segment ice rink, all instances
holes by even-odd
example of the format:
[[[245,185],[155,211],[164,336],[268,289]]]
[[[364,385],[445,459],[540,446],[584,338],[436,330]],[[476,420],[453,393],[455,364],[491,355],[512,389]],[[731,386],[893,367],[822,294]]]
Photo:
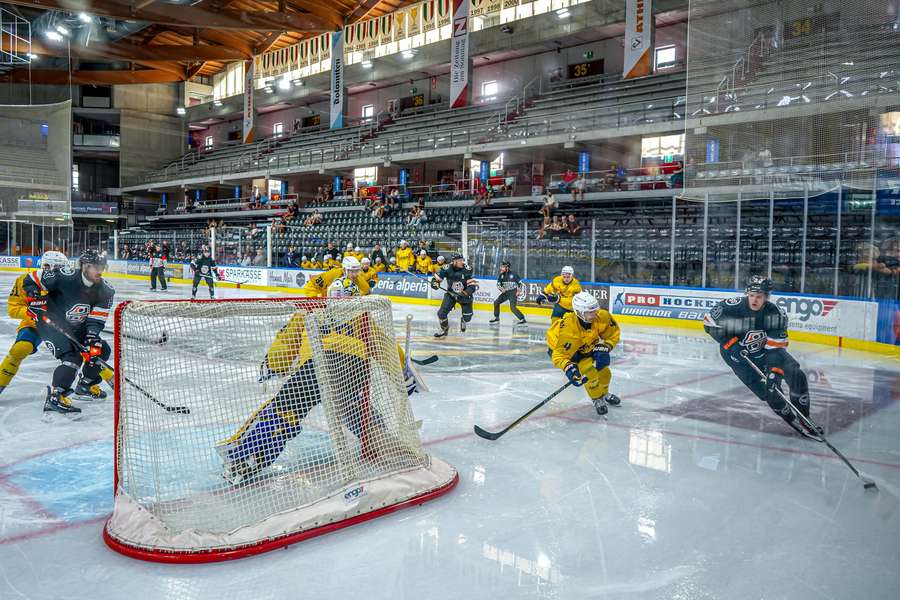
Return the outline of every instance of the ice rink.
[[[56,363],[45,349],[28,359],[10,388],[0,395],[0,599],[118,598],[396,598],[813,599],[897,599],[900,586],[900,364],[896,358],[795,342],[790,349],[809,374],[814,418],[825,427],[831,441],[879,485],[879,492],[864,492],[859,480],[821,444],[800,438],[743,387],[719,358],[716,345],[700,332],[623,325],[623,342],[614,352],[612,391],[622,398],[622,406],[599,418],[582,390],[570,388],[502,439],[491,442],[474,436],[473,424],[496,431],[520,415],[566,381],[549,363],[543,338],[549,320],[532,317],[529,329],[513,331],[507,312],[499,329],[488,326],[488,313],[478,311],[468,333],[458,333],[459,310],[453,312],[450,338],[435,342],[436,308],[394,304],[395,333],[402,335],[406,313],[415,315],[413,356],[439,355],[438,363],[420,369],[432,392],[413,396],[413,406],[427,450],[458,468],[460,485],[437,500],[257,557],[212,565],[178,566],[143,563],[107,549],[100,534],[112,506],[112,402],[79,403],[85,416],[78,422],[42,422],[44,388]],[[189,287],[174,284],[166,294],[150,294],[144,281],[112,279],[118,299],[188,297]],[[4,353],[13,340],[17,322],[0,321],[0,344]],[[268,295],[260,292],[229,289],[218,292],[224,297]],[[17,273],[0,273],[0,289],[9,289]]]

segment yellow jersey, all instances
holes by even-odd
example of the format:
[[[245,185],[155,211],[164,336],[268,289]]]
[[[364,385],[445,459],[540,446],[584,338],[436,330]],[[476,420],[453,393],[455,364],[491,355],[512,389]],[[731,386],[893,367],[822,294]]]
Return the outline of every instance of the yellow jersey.
[[[415,261],[413,251],[410,247],[397,249],[395,254],[397,270],[400,271],[409,271],[412,267]]]
[[[428,274],[432,272],[433,261],[427,256],[422,256],[416,257],[416,272],[423,274]]]
[[[376,272],[376,273],[385,271],[386,267],[384,263],[377,263],[372,267]]]
[[[430,270],[430,274],[435,274],[439,272],[441,268],[442,268],[446,265],[446,261],[445,263],[439,263],[435,262],[431,265]]]
[[[313,264],[311,261],[307,260],[306,261],[302,261],[300,265],[302,269],[311,269],[313,268]]]
[[[35,321],[27,315],[29,294],[24,290],[24,281],[29,277],[39,282],[40,278],[40,274],[36,271],[31,271],[16,278],[16,279],[8,297],[7,310],[9,317],[20,321],[17,330],[36,327]],[[42,291],[42,295],[46,295],[46,291]]]
[[[558,275],[545,287],[544,292],[547,295],[554,294],[559,296],[558,304],[562,307],[568,310],[572,310],[572,298],[578,293],[582,291],[582,289],[579,281],[573,277],[572,281],[567,286],[563,281],[562,276]]]
[[[370,288],[374,288],[378,281],[378,273],[376,269],[372,267],[368,269],[362,269],[360,273],[362,277],[364,277],[369,284]]]
[[[301,290],[301,295],[308,297],[316,297],[323,298],[327,297],[330,285],[336,280],[343,277],[343,268],[338,267],[329,270],[311,279],[305,284]],[[356,277],[356,282],[360,295],[368,295],[370,291],[370,287],[368,282],[361,274]]]
[[[342,267],[341,262],[333,258],[322,261],[322,268],[325,270],[329,270]]]
[[[618,344],[621,334],[620,328],[607,310],[599,309],[595,320],[591,323],[589,328],[585,329],[580,320],[574,312],[567,313],[561,318],[552,323],[546,334],[547,345],[551,352],[551,361],[557,368],[564,370],[570,363],[577,362],[572,360],[576,353],[580,353],[584,357],[590,357],[595,347],[601,340],[612,349]]]
[[[387,272],[392,273],[398,272],[399,268],[395,265],[389,265],[387,268]]]

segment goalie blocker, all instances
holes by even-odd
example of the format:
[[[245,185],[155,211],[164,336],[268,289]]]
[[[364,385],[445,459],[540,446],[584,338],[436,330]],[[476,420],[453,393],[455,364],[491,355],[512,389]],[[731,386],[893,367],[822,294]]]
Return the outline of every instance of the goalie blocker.
[[[459,479],[453,467],[423,451],[406,392],[403,359],[394,338],[390,301],[380,297],[343,297],[322,299],[276,299],[125,303],[117,310],[116,435],[115,508],[103,535],[111,547],[130,556],[162,562],[205,562],[250,555],[292,543],[436,497],[451,489]],[[174,415],[160,422],[158,409],[128,387],[119,383],[127,376],[162,399],[177,397],[190,404],[191,415]],[[164,330],[169,341],[161,346],[131,343],[123,334],[148,338]],[[231,473],[230,481],[221,477],[223,458]],[[262,378],[258,366],[264,357],[269,373]],[[214,340],[200,350],[196,339]]]

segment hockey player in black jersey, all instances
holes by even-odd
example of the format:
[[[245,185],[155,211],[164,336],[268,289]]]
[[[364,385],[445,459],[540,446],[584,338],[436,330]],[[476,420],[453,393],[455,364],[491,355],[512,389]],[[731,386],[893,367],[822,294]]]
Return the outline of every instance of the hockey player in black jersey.
[[[92,359],[99,357],[106,361],[111,353],[110,346],[99,337],[112,307],[115,291],[101,278],[106,266],[106,259],[94,250],[86,250],[79,259],[77,269],[64,268],[58,271],[44,271],[40,279],[27,279],[24,286],[29,298],[29,312],[33,315],[41,338],[61,363],[54,371],[44,407],[45,412],[56,412],[76,418],[82,410],[70,404],[69,396],[73,394],[72,386],[80,369],[81,375],[73,395],[98,399],[107,396],[99,387],[101,380],[101,366]],[[46,317],[80,341],[89,351],[83,354],[68,338],[42,320]]]
[[[215,284],[213,277],[218,281],[219,277],[216,262],[211,256],[209,248],[204,245],[200,256],[192,260],[190,265],[194,273],[192,285],[192,299],[195,299],[199,284],[201,280],[205,281],[209,290],[209,295],[211,299],[215,299]]]
[[[500,306],[505,302],[509,302],[511,312],[518,320],[516,325],[527,325],[525,317],[517,307],[517,300],[518,288],[520,281],[520,277],[511,270],[511,265],[509,261],[502,261],[498,275],[497,284],[500,294],[494,301],[494,316],[488,323],[495,324],[500,322]]]
[[[752,276],[743,297],[729,298],[718,303],[704,318],[704,330],[719,343],[721,356],[739,378],[753,393],[766,402],[787,423],[805,435],[815,435],[821,432],[810,430],[793,412],[788,404],[777,392],[785,382],[789,388],[790,402],[805,416],[809,416],[810,405],[807,378],[797,361],[787,352],[788,338],[787,330],[788,320],[787,314],[768,299],[774,287],[770,279],[760,276]],[[752,365],[746,363],[748,358],[767,376],[764,383]]]
[[[433,289],[445,291],[444,296],[437,315],[439,319],[441,330],[433,335],[438,338],[448,335],[449,327],[448,315],[458,302],[462,312],[460,327],[461,332],[466,331],[466,326],[473,316],[473,297],[477,287],[472,271],[465,263],[464,257],[458,253],[451,257],[451,262],[434,274],[430,284]],[[440,286],[446,280],[446,286]]]

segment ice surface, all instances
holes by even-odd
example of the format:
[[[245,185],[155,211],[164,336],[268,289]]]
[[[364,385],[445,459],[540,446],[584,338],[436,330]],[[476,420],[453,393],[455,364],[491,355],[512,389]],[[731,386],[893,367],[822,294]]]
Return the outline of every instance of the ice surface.
[[[833,598],[897,599],[900,580],[900,366],[895,358],[814,345],[792,344],[792,351],[809,374],[814,418],[828,430],[830,440],[878,483],[880,492],[866,493],[851,472],[820,444],[800,439],[745,389],[722,363],[715,346],[700,333],[625,325],[622,346],[614,352],[612,389],[624,402],[604,419],[597,416],[582,390],[569,389],[499,441],[484,441],[471,433],[474,423],[493,431],[506,425],[565,381],[549,364],[542,339],[548,321],[534,318],[527,332],[513,331],[508,313],[501,328],[487,326],[488,313],[479,312],[466,334],[456,332],[456,311],[449,339],[434,342],[435,308],[395,304],[395,332],[402,337],[406,313],[414,314],[414,356],[440,355],[439,363],[420,369],[432,391],[412,398],[427,449],[460,470],[460,486],[443,498],[281,550],[237,562],[196,566],[153,565],[120,556],[103,545],[100,532],[112,505],[112,402],[79,403],[85,414],[79,422],[44,422],[41,417],[44,388],[56,363],[45,350],[27,359],[12,386],[0,396],[0,598],[396,598],[642,598],[654,599]],[[118,299],[189,297],[188,286],[172,285],[169,292],[152,294],[137,280],[112,280]],[[12,344],[16,322],[0,320],[0,347]],[[260,291],[218,290],[222,296],[261,296]],[[2,273],[0,289],[9,289],[16,274]]]

